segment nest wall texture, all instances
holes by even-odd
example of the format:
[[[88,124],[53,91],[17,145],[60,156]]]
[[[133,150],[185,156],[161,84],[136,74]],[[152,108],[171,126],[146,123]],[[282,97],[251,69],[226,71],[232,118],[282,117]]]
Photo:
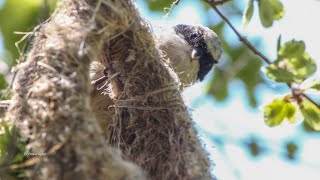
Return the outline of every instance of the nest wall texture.
[[[132,164],[121,159],[120,155],[116,153],[110,148],[106,146],[101,134],[101,130],[91,112],[90,101],[89,65],[91,60],[96,57],[102,46],[103,40],[114,35],[118,26],[110,25],[113,21],[118,21],[113,12],[107,7],[100,9],[99,13],[94,13],[98,2],[90,1],[66,0],[60,2],[57,12],[53,15],[48,23],[44,24],[36,34],[34,45],[26,62],[20,65],[18,74],[14,86],[14,94],[8,117],[13,120],[20,130],[22,136],[27,139],[28,147],[33,152],[48,154],[30,168],[28,176],[33,179],[143,179],[141,171]],[[107,29],[112,26],[112,31],[99,32],[103,27]]]
[[[19,65],[19,72],[15,83],[13,100],[7,117],[16,123],[23,137],[27,138],[28,146],[33,152],[46,153],[34,166],[30,167],[29,176],[35,179],[145,179],[138,166],[141,167],[148,179],[211,179],[209,170],[210,165],[198,139],[190,116],[181,96],[177,82],[173,75],[173,71],[162,62],[163,56],[156,45],[148,24],[140,16],[132,0],[62,0],[59,5],[58,9],[47,23],[42,25],[36,36],[35,42],[27,61]],[[98,77],[102,69],[108,66],[109,86],[110,92],[107,96],[91,90],[89,75],[89,67],[92,60],[97,60],[101,66],[93,69]],[[115,104],[112,112],[107,109],[110,104]],[[122,155],[116,151],[121,150]],[[90,92],[92,97],[90,102]]]

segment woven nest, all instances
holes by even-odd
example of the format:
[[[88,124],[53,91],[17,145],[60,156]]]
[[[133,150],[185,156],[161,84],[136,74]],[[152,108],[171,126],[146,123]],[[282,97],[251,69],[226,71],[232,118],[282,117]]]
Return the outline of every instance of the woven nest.
[[[209,164],[206,155],[202,149],[198,139],[189,114],[187,108],[184,104],[175,74],[164,62],[162,53],[155,43],[150,26],[139,14],[136,9],[130,9],[122,12],[122,16],[124,21],[116,24],[126,24],[128,28],[113,38],[106,41],[102,50],[101,55],[93,67],[95,74],[93,75],[94,79],[103,76],[101,72],[108,67],[108,81],[110,82],[104,94],[100,91],[94,90],[92,94],[92,104],[98,120],[106,133],[107,142],[123,151],[124,157],[133,161],[139,165],[147,172],[149,176],[155,179],[210,179]]]
[[[53,152],[48,156],[44,157],[34,169],[34,175],[41,179],[77,178],[82,179],[127,179],[142,178],[138,168],[123,160],[108,147],[103,146],[102,136],[96,122],[91,113],[92,109],[105,128],[107,143],[122,151],[124,158],[132,161],[141,167],[151,179],[210,179],[209,163],[197,137],[190,116],[181,96],[174,73],[163,61],[163,56],[156,44],[148,23],[141,18],[132,0],[63,0],[49,22],[43,26],[36,36],[35,44],[29,55],[27,62],[21,65],[15,85],[13,100],[9,113],[24,136],[28,138],[28,146],[40,152]],[[107,91],[107,97],[96,92],[92,93],[91,110],[89,105],[89,63],[95,59],[99,62],[95,69],[96,77],[101,76],[101,69],[108,68],[108,78],[110,82]],[[113,104],[112,121],[106,109]],[[50,151],[58,145],[59,148]]]
[[[30,170],[24,173],[31,179],[143,179],[140,168],[126,161],[103,141],[100,129],[96,122],[90,107],[89,63],[97,57],[104,43],[104,39],[111,39],[128,28],[128,16],[121,16],[123,10],[133,8],[132,2],[125,0],[118,1],[106,0],[101,1],[87,0],[62,0],[59,4],[57,10],[48,21],[40,26],[34,34],[35,38],[32,49],[28,55],[27,61],[17,66],[18,72],[14,85],[12,103],[6,118],[14,122],[22,136],[26,139],[27,149],[32,152],[46,155],[39,157],[27,157],[32,159],[24,164],[15,166]]]

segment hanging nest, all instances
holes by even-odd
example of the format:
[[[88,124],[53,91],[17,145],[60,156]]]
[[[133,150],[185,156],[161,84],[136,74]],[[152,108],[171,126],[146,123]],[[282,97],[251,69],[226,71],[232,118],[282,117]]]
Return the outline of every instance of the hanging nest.
[[[13,91],[13,100],[7,118],[14,121],[22,135],[26,140],[28,149],[34,152],[48,154],[27,165],[30,171],[29,176],[33,179],[143,179],[143,175],[138,167],[126,160],[132,161],[143,169],[150,179],[211,179],[209,171],[210,167],[206,154],[201,146],[187,108],[184,104],[175,74],[163,61],[163,56],[156,44],[148,23],[139,14],[132,0],[62,0],[57,9],[49,21],[41,26],[35,36],[34,45],[28,56],[27,61],[18,67],[18,72]],[[91,93],[93,99],[90,103],[90,96],[91,88],[89,74],[89,64],[95,59],[101,69],[108,68],[108,81],[107,96],[103,96],[95,91]],[[94,115],[102,120],[101,124],[105,129],[106,142]],[[113,103],[112,120],[106,112]],[[121,151],[122,155],[110,147],[110,145]],[[96,73],[101,73],[98,67]],[[94,97],[100,98],[95,102]]]
[[[101,73],[106,67],[108,70],[108,78],[109,84],[105,91],[106,95],[95,89],[92,94],[92,102],[94,111],[106,133],[107,142],[113,146],[120,149],[126,158],[140,165],[147,173],[151,179],[211,179],[209,170],[210,166],[206,154],[202,148],[198,138],[187,108],[184,103],[179,88],[176,74],[163,61],[164,56],[157,46],[149,24],[141,17],[136,9],[126,9],[121,15],[128,18],[125,22],[116,22],[122,24],[128,23],[126,31],[122,32],[113,38],[106,40],[101,53],[94,68],[96,72],[93,79],[103,76]],[[112,119],[110,115],[114,115]]]

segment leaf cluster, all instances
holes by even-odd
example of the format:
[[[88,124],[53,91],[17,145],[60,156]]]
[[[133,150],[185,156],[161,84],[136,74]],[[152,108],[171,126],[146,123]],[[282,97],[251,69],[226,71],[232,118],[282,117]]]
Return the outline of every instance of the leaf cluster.
[[[260,19],[263,26],[267,28],[272,26],[274,21],[279,20],[284,16],[285,12],[285,10],[283,4],[278,0],[257,0],[258,4]],[[245,9],[243,17],[243,24],[246,25],[249,23],[253,15],[254,11],[254,0],[249,0],[249,1],[246,8]]]
[[[304,96],[305,92],[311,89],[319,91],[320,86],[319,81],[314,81],[309,87],[301,88],[299,84],[303,83],[307,79],[309,78],[316,72],[317,68],[315,61],[305,50],[305,43],[301,41],[292,40],[278,47],[278,58],[271,64],[263,69],[269,78],[277,82],[287,83],[291,87],[292,91],[282,97],[276,99],[264,106],[264,114],[266,125],[273,126],[280,125],[285,120],[293,124],[301,122],[302,118],[315,130],[320,130],[320,108]]]
[[[294,124],[304,119],[313,130],[320,130],[320,113],[319,104],[306,96],[305,93],[311,89],[316,90],[319,94],[320,80],[314,80],[312,84],[305,88],[301,88],[301,85],[315,73],[317,69],[316,61],[306,52],[306,44],[302,41],[292,40],[281,45],[281,36],[279,36],[277,46],[277,59],[266,67],[263,68],[263,70],[269,78],[277,82],[286,83],[291,88],[291,92],[286,94],[281,97],[274,99],[271,103],[264,105],[264,116],[266,124],[270,126],[276,126],[281,124],[285,121]],[[277,0],[258,0],[260,20],[263,26],[267,28],[272,26],[274,20],[279,20],[284,16],[285,12],[284,8],[281,2]],[[254,0],[249,0],[248,4],[243,15],[243,24],[245,25],[249,23],[252,17],[254,9]]]

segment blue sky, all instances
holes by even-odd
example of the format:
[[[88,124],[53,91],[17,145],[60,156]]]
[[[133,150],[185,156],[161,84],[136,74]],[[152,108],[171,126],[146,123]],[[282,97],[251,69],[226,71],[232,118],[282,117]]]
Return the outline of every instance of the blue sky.
[[[200,129],[199,133],[206,149],[210,153],[210,158],[215,165],[213,169],[215,175],[222,180],[235,180],[239,179],[248,180],[291,179],[291,180],[300,179],[316,180],[320,179],[320,157],[318,154],[320,151],[320,138],[319,134],[307,134],[302,131],[300,126],[284,125],[280,127],[272,128],[267,127],[263,121],[263,112],[258,109],[253,109],[249,107],[244,94],[243,88],[238,88],[244,86],[239,82],[235,81],[231,85],[230,89],[237,89],[237,91],[232,91],[226,102],[218,103],[204,93],[206,82],[196,84],[184,93],[185,100],[192,110],[192,114],[197,127]],[[320,31],[320,26],[317,27],[317,18],[320,17],[320,2],[313,0],[304,0],[303,3],[299,0],[282,0],[283,4],[286,9],[286,14],[283,19],[273,24],[272,28],[264,29],[260,23],[257,9],[252,20],[246,28],[242,28],[241,23],[241,19],[231,19],[233,24],[237,26],[239,31],[250,40],[258,38],[262,38],[263,45],[261,50],[272,59],[276,57],[276,44],[279,33],[282,35],[282,42],[288,41],[295,37],[298,40],[304,40],[307,46],[307,50],[315,60],[320,60],[320,37],[318,34]],[[168,19],[177,23],[196,24],[198,23],[206,25],[210,22],[216,23],[219,19],[213,11],[209,11],[211,19],[208,19],[204,9],[200,4],[195,1],[189,0],[182,0],[178,7],[173,10]],[[256,138],[268,147],[266,154],[258,158],[253,158],[243,146],[243,141],[251,139],[249,138]],[[296,161],[288,161],[284,156],[284,144],[293,140],[299,144],[298,157]],[[262,86],[258,88],[259,103],[264,103],[268,102],[276,96],[275,91],[272,91],[272,87],[276,87],[277,83],[271,83],[271,87]],[[143,3],[139,0],[140,9],[147,18],[152,22],[167,19],[158,13],[151,13]],[[236,37],[230,29],[226,29],[226,34],[230,34],[228,39],[232,42],[238,41]],[[248,1],[236,1],[240,7],[244,7]],[[223,143],[218,143],[214,139],[222,139]]]

